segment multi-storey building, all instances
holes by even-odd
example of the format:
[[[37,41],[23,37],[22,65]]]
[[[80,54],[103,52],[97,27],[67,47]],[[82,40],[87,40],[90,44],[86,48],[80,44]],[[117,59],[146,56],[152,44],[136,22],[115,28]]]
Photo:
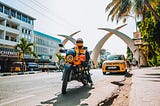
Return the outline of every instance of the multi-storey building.
[[[30,42],[32,41],[33,34],[34,22],[35,18],[24,13],[12,7],[1,2],[0,3],[0,71],[8,70],[10,67],[7,65],[9,64],[17,58],[17,53],[14,48],[14,47],[18,42],[19,44],[20,37],[22,37],[26,38],[27,41]]]
[[[59,43],[61,43],[61,40],[57,38],[51,36],[37,31],[34,31],[34,39],[35,47],[34,49],[37,54],[38,54],[40,61],[48,61],[52,62],[56,60],[56,55],[55,55],[58,51],[59,47],[58,46]]]
[[[1,2],[0,3],[0,72],[10,71],[12,62],[17,61],[17,51],[15,51],[14,46],[18,44],[21,37],[24,37],[28,42],[32,42],[37,44],[37,45],[34,49],[40,57],[41,60],[48,59],[51,61],[53,61],[55,60],[55,56],[54,54],[58,49],[57,43],[62,42],[58,39],[45,34],[41,33],[37,31],[34,31],[34,22],[35,18],[24,13],[8,5]],[[28,58],[29,60],[29,58],[30,57],[25,57]],[[31,61],[32,60],[34,59],[30,59]]]

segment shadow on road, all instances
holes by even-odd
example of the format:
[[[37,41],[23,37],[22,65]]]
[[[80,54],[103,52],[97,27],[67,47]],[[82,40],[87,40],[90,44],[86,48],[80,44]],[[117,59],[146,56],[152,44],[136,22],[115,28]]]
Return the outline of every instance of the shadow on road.
[[[160,76],[160,73],[156,73],[152,74],[144,74],[147,75],[158,76]]]
[[[124,81],[127,79],[125,79],[121,81],[112,81],[111,83],[119,86],[123,86],[124,85]],[[124,74],[124,73],[122,74],[127,78],[133,77],[131,76],[133,75],[129,72],[126,72],[125,75]]]
[[[49,99],[50,100],[42,101],[41,104],[53,104],[53,106],[75,106],[79,105],[81,101],[87,98],[91,95],[89,92],[91,89],[89,86],[82,86],[78,88],[76,88],[68,89],[67,93],[65,95],[61,94],[58,94],[57,97]]]
[[[129,78],[132,77],[133,73],[132,75],[130,71],[125,73],[125,77]]]
[[[146,76],[141,77],[143,76],[139,76],[139,78],[145,78],[149,81],[156,82],[160,82],[160,73],[156,73],[152,74],[145,74]]]

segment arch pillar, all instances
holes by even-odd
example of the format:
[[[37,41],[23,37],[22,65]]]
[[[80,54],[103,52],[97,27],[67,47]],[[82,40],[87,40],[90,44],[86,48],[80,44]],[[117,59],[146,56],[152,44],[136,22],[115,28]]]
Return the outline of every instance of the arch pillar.
[[[147,66],[147,61],[143,53],[141,52],[143,51],[138,52],[138,47],[134,45],[134,41],[129,37],[125,34],[119,31],[113,29],[105,28],[100,28],[98,29],[108,31],[113,33],[118,37],[125,42],[132,52],[135,59],[138,60],[138,59],[140,55],[140,64],[138,65],[143,66]]]
[[[75,32],[68,36],[69,35],[63,35],[59,34],[57,35],[65,38],[62,42],[63,46],[64,45],[68,42],[69,39],[74,45],[76,42],[76,40],[72,37],[81,31],[77,31]]]
[[[110,32],[104,36],[96,45],[93,50],[91,54],[91,60],[93,61],[96,66],[98,58],[98,57],[100,53],[101,49],[106,41],[111,37],[113,33],[111,32]],[[121,26],[116,28],[116,30],[118,30],[127,25],[128,24],[125,24]]]

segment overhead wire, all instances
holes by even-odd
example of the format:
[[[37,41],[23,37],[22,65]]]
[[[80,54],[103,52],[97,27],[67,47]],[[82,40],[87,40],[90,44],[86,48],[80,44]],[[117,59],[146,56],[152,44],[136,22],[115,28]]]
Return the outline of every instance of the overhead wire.
[[[51,13],[49,14],[55,17],[59,20],[62,21],[67,24],[70,25],[70,26],[75,28],[76,26],[72,24],[67,20],[65,19],[61,16],[59,16],[54,13],[52,12],[54,11],[52,11],[47,7],[38,1],[36,0],[31,0],[33,4],[34,3],[35,4],[42,9],[44,9],[42,10],[46,12],[47,13]]]
[[[53,22],[60,25],[66,29],[70,28],[69,27],[64,25],[64,24],[61,23],[56,20],[55,19],[55,18],[50,17],[46,14],[43,13],[48,13],[46,10],[48,9],[46,8],[45,12],[43,12],[39,11],[39,10],[34,8],[30,5],[25,3],[24,1],[18,0],[19,2],[27,7],[28,7],[35,11],[39,14],[43,16],[44,17],[45,15],[45,18],[49,19],[53,24]],[[44,10],[39,4],[38,7],[39,7],[44,11]],[[35,5],[35,2],[34,3]],[[33,4],[33,3],[32,2],[32,4]],[[37,6],[37,5],[36,4],[36,6]],[[44,7],[44,6],[43,5],[43,7]]]

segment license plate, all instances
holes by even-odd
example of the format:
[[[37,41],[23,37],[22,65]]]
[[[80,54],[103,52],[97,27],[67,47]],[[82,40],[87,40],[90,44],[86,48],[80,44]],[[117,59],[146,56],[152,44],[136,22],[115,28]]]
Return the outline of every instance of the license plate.
[[[117,69],[117,67],[115,66],[112,66],[108,67],[108,69]]]

